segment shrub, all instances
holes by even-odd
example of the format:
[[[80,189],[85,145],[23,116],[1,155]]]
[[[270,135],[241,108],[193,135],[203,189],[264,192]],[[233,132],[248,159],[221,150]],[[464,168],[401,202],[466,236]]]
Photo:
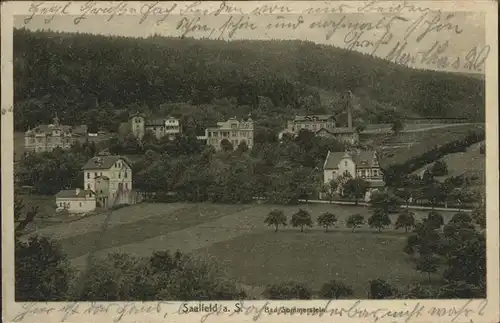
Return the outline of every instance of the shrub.
[[[309,287],[304,284],[291,281],[289,282],[269,285],[263,293],[263,295],[266,299],[275,300],[305,299],[311,299],[312,293]]]
[[[444,176],[448,174],[448,170],[447,165],[444,161],[440,160],[437,160],[433,165],[431,169],[431,172],[433,176]]]
[[[397,295],[397,290],[394,288],[384,280],[378,279],[369,282],[370,286],[369,296],[368,294],[369,299],[387,299],[393,297],[396,293]]]
[[[320,293],[319,292],[321,298],[328,299],[337,299],[345,297],[352,296],[353,295],[353,291],[351,287],[341,282],[334,280],[333,280],[323,284],[321,288]]]
[[[16,301],[65,301],[70,300],[70,287],[75,274],[66,256],[60,247],[55,241],[42,237],[35,236],[31,238],[26,242],[16,240],[15,245],[15,295]]]

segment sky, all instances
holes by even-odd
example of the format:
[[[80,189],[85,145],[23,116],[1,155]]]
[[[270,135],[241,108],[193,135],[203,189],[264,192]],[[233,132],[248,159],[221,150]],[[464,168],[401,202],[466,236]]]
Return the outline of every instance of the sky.
[[[76,25],[74,20],[82,15],[43,16],[35,15],[25,24],[27,16],[15,16],[14,23],[15,28],[46,29],[70,32],[82,32],[107,35],[119,35],[135,37],[144,37],[154,34],[178,37],[183,35],[196,38],[249,39],[269,40],[274,39],[300,39],[372,54],[410,67],[471,73],[484,73],[481,64],[482,58],[487,57],[488,49],[485,45],[485,17],[483,13],[458,11],[450,12],[439,12],[431,10],[408,10],[392,14],[382,14],[374,12],[360,13],[354,9],[339,13],[339,8],[332,9],[329,2],[316,2],[323,5],[310,8],[323,10],[321,14],[312,14],[303,7],[298,11],[259,15],[235,12],[217,15],[181,15],[179,9],[183,10],[181,2],[168,16],[164,15],[144,14],[148,10],[143,8],[137,9],[141,12],[135,15],[109,16],[92,15],[88,14]],[[338,12],[325,14],[325,9]],[[162,10],[169,9],[166,2]],[[48,16],[50,21],[46,22]]]

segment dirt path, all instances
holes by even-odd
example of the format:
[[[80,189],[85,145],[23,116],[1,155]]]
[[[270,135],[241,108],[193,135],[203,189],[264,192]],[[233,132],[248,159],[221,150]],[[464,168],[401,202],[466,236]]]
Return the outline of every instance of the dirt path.
[[[480,123],[458,123],[456,124],[440,124],[432,125],[430,124],[424,127],[418,128],[408,129],[404,129],[399,132],[403,133],[407,133],[422,132],[437,129],[454,127],[466,125],[476,125]],[[368,129],[362,132],[362,134],[375,134],[392,133],[390,126],[386,127],[373,129]]]

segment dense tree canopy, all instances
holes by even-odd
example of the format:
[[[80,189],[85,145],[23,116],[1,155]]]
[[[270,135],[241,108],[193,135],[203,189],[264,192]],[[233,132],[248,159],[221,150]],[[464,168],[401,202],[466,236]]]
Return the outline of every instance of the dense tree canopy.
[[[117,129],[131,110],[179,114],[179,110],[165,104],[183,102],[191,105],[187,112],[179,115],[185,123],[197,124],[206,109],[202,107],[221,99],[234,98],[238,108],[216,104],[216,110],[220,116],[255,114],[258,119],[272,119],[278,115],[288,115],[296,112],[309,113],[322,113],[335,110],[344,110],[345,95],[350,90],[360,96],[360,104],[366,112],[376,106],[394,106],[413,115],[444,117],[466,116],[477,120],[484,118],[484,81],[455,74],[413,70],[370,56],[305,41],[235,41],[182,39],[155,36],[144,39],[84,34],[74,34],[16,29],[14,35],[15,128],[21,131],[42,122],[49,122],[56,111],[66,124],[86,123],[93,128]],[[268,97],[269,105],[259,104],[260,97]],[[329,100],[323,100],[319,94],[329,93]]]

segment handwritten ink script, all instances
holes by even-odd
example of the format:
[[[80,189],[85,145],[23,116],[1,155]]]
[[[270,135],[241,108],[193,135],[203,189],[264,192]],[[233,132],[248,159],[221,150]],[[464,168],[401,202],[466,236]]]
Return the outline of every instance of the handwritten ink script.
[[[71,15],[74,25],[84,26],[90,16],[102,15],[107,23],[123,15],[131,23],[143,24],[168,25],[168,30],[176,30],[170,36],[222,39],[270,39],[291,38],[294,32],[318,43],[329,44],[384,58],[397,64],[429,68],[478,72],[483,72],[485,64],[491,50],[483,38],[477,36],[477,29],[482,26],[484,35],[484,18],[480,27],[466,22],[465,15],[477,15],[473,12],[447,12],[434,8],[419,6],[411,1],[366,1],[360,5],[351,4],[347,2],[313,2],[304,7],[304,1],[299,6],[293,2],[272,2],[268,4],[247,2],[243,3],[229,2],[209,3],[197,2],[145,2],[141,3],[88,1],[83,3],[79,2],[33,2],[29,8],[29,14],[24,20],[25,25],[32,24],[35,16],[41,15],[44,23],[49,24],[60,15]],[[464,44],[469,44],[468,48],[463,48]]]
[[[466,300],[456,301],[454,306],[445,307],[435,306],[425,306],[419,302],[412,304],[404,304],[404,308],[397,305],[397,309],[369,307],[370,302],[356,301],[346,307],[337,307],[334,301],[329,300],[313,307],[295,307],[285,306],[267,301],[263,304],[257,305],[244,301],[219,303],[183,302],[160,302],[84,303],[77,302],[61,305],[50,305],[42,303],[24,303],[21,310],[13,317],[11,321],[18,322],[40,320],[45,316],[57,317],[60,322],[69,322],[75,320],[75,317],[90,317],[98,315],[105,315],[116,323],[135,315],[150,315],[155,318],[165,319],[170,316],[179,315],[197,315],[202,323],[210,319],[216,321],[219,316],[236,316],[241,315],[250,317],[253,321],[257,321],[265,316],[319,316],[341,317],[358,321],[387,322],[398,322],[407,323],[417,319],[421,321],[427,318],[439,318],[451,322],[467,322],[481,321],[488,304],[488,300]]]

